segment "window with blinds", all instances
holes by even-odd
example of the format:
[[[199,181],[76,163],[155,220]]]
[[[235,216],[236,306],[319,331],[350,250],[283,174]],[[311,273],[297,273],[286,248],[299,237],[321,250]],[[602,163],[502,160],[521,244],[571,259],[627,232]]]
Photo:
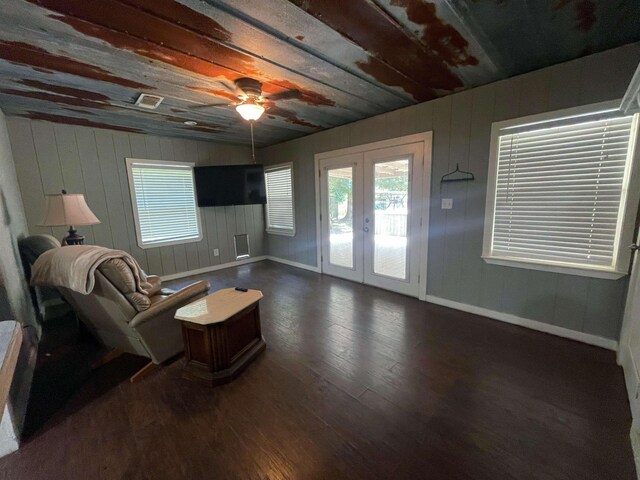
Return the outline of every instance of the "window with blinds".
[[[292,164],[287,164],[265,169],[265,179],[267,199],[266,212],[266,228],[267,232],[276,234],[291,235],[295,235],[295,218],[293,200],[293,191]]]
[[[192,242],[202,240],[199,215],[196,203],[193,174],[193,164],[180,162],[171,162],[131,159],[127,159],[127,167],[138,242],[139,247],[147,248]]]
[[[616,271],[618,254],[636,126],[633,116],[600,115],[566,118],[537,124],[502,128],[495,141],[491,185],[495,185],[492,201],[490,245],[485,235],[485,257],[597,270]]]

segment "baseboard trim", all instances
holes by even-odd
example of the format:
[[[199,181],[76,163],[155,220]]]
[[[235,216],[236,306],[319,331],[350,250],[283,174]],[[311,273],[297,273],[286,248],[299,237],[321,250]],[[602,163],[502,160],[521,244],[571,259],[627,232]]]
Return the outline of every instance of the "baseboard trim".
[[[302,269],[317,273],[321,273],[320,269],[316,267],[272,256],[259,256],[251,258],[202,268],[166,275],[159,277],[164,281],[173,280],[214,271],[262,261],[267,260],[271,260],[275,262]]]
[[[267,256],[266,259],[279,263],[306,270],[311,271],[317,273],[321,273],[320,267],[317,267],[305,264],[284,259],[277,257],[271,256]]]
[[[259,256],[250,258],[207,267],[166,275],[160,277],[163,281],[167,281],[210,272],[228,268],[262,261],[267,259],[267,256]]]
[[[551,334],[569,339],[615,351],[617,350],[618,342],[614,340],[582,332],[580,332],[530,319],[519,317],[515,315],[491,310],[446,299],[431,295],[426,295],[426,301],[428,302],[478,315],[542,332]]]

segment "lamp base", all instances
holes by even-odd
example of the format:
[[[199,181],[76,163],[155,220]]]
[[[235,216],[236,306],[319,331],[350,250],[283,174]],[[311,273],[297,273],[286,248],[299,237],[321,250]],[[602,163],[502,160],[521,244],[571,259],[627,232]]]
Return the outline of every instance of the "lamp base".
[[[85,237],[77,234],[77,230],[71,225],[68,231],[68,235],[64,237],[62,244],[65,245],[83,245],[84,243]]]

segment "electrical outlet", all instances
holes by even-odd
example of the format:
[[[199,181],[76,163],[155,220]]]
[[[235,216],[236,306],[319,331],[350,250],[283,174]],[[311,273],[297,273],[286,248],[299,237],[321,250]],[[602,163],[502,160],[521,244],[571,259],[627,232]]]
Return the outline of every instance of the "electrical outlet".
[[[219,255],[219,249],[214,249],[213,251],[214,257],[220,256]]]
[[[449,198],[442,198],[441,203],[441,208],[444,209],[452,209],[453,207],[453,199]]]

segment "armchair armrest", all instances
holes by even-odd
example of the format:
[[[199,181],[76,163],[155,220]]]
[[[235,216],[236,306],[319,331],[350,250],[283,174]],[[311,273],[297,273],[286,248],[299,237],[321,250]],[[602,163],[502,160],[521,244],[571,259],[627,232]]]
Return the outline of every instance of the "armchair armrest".
[[[181,307],[202,296],[208,292],[210,285],[208,281],[199,281],[184,288],[162,300],[155,303],[149,308],[137,314],[132,320],[129,325],[133,328],[138,327],[144,323],[158,316],[171,310],[176,310]]]
[[[151,286],[151,288],[148,293],[148,296],[152,296],[155,295],[161,291],[162,287],[162,282],[159,276],[153,275],[148,275],[147,277],[147,281]]]

